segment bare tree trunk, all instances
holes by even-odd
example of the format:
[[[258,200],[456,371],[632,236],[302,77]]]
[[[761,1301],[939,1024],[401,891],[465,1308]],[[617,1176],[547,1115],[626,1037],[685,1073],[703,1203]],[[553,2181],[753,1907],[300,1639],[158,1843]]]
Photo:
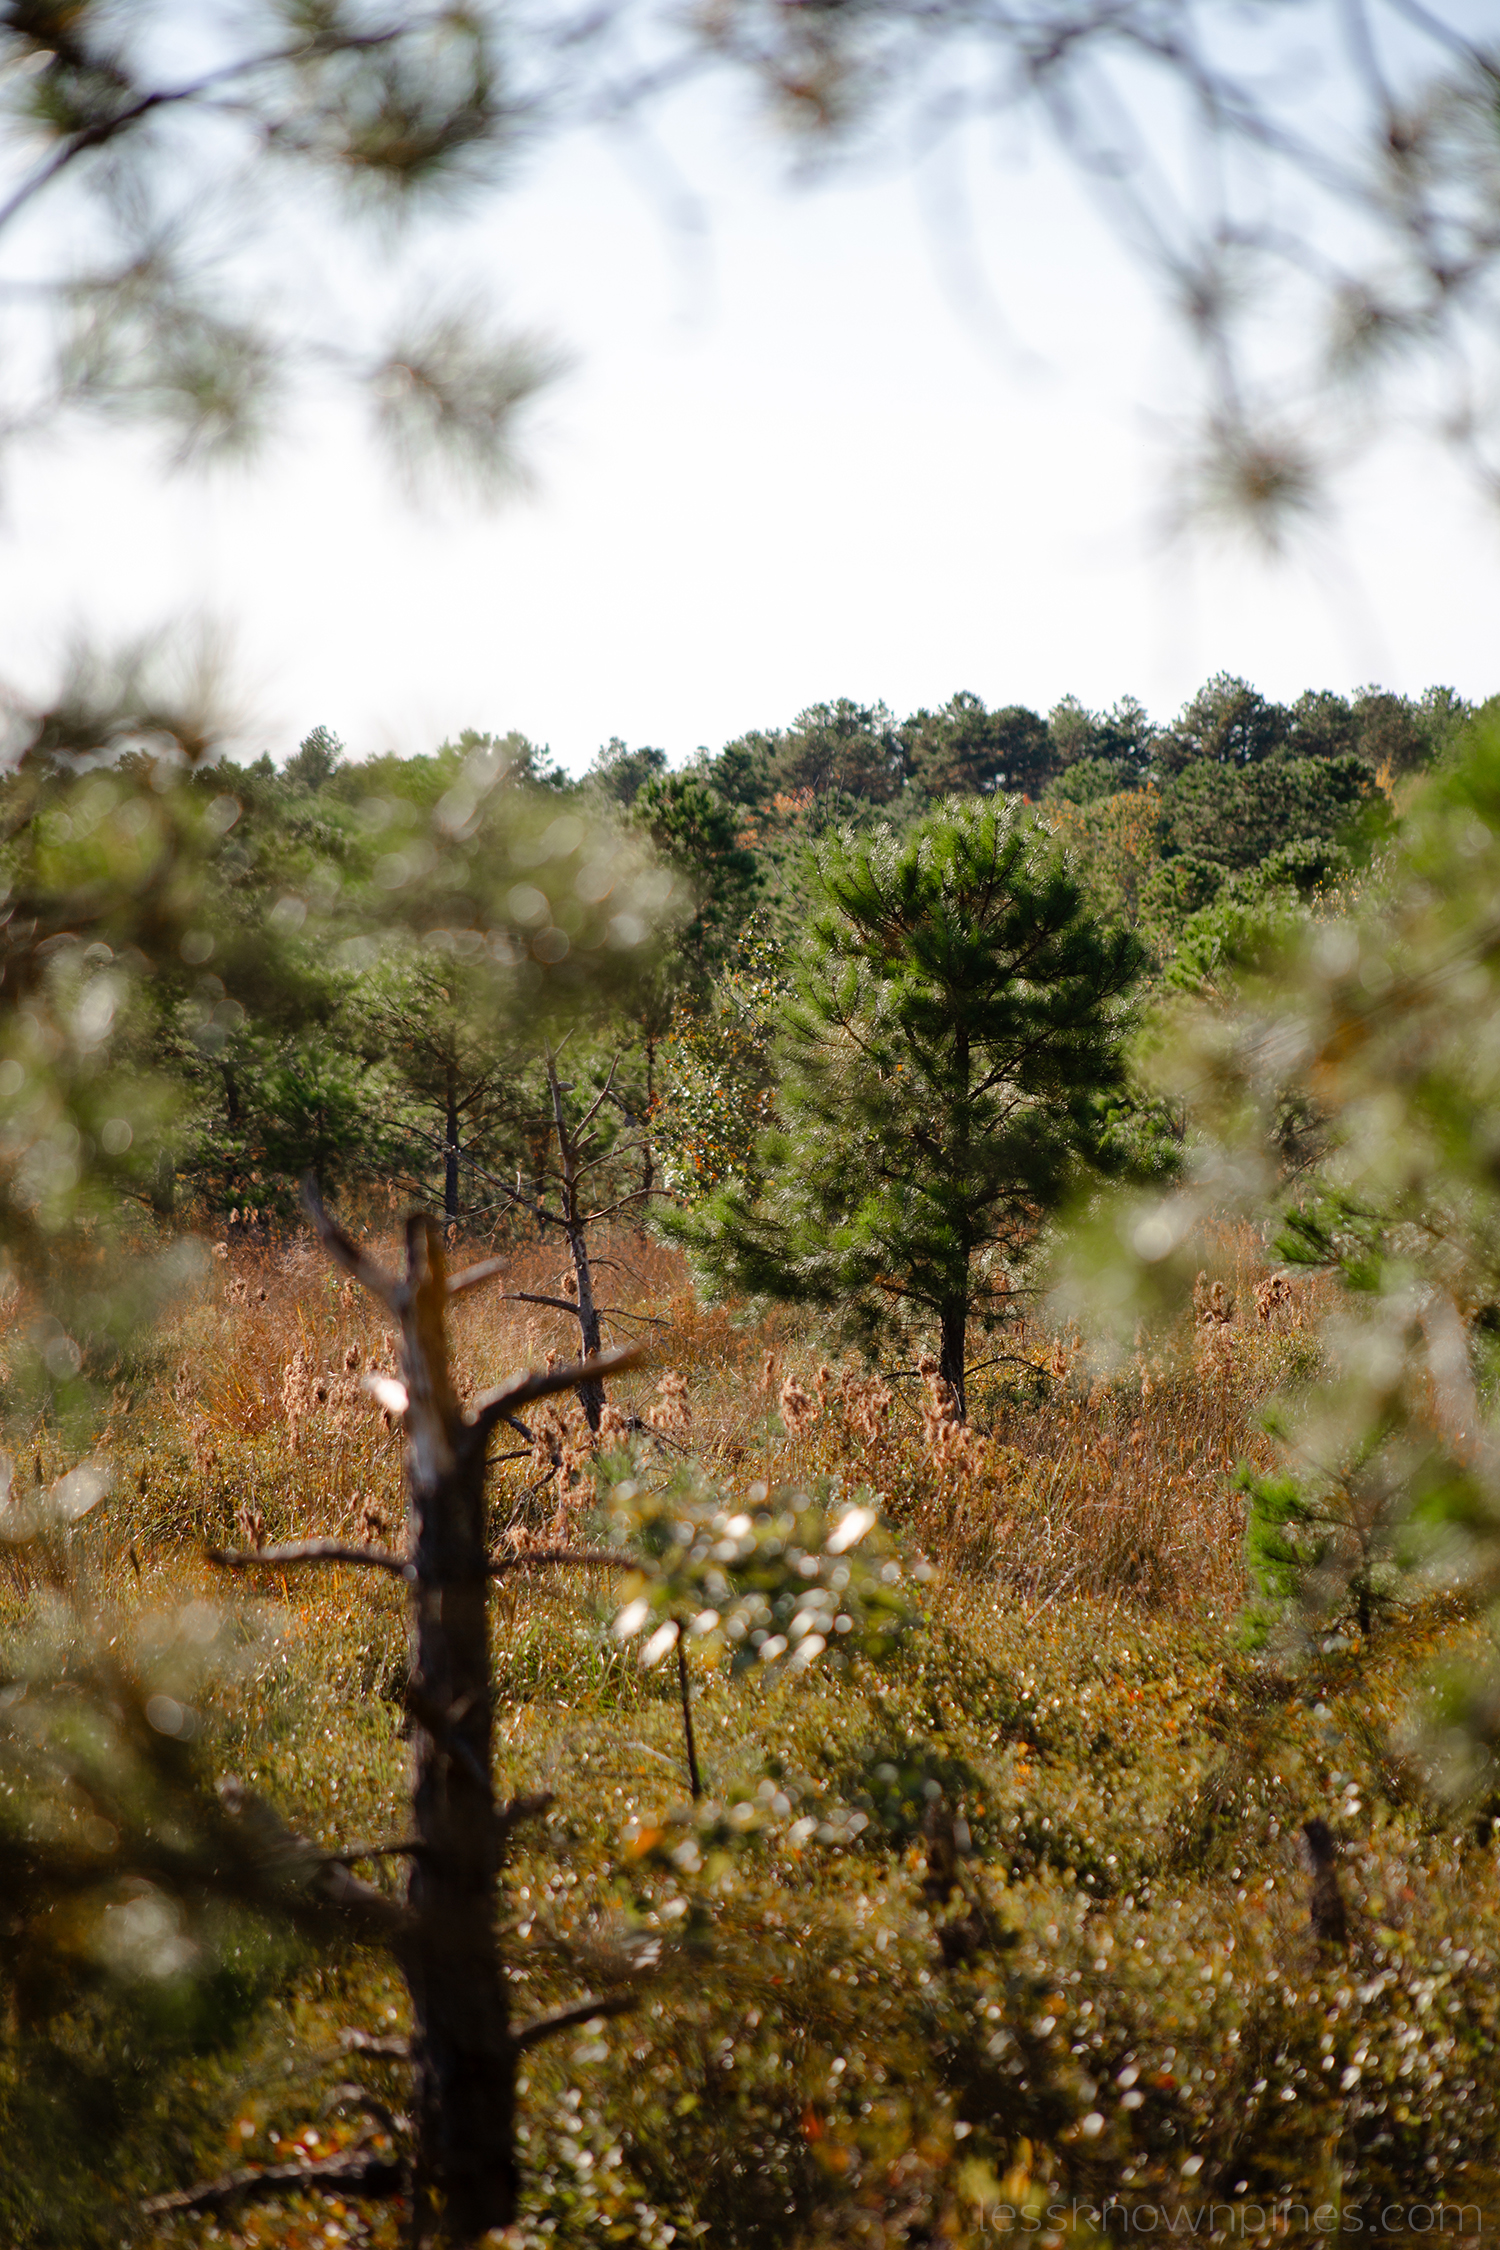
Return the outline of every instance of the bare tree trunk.
[[[646,1093],[645,1114],[642,1124],[643,1160],[642,1197],[649,1197],[655,1187],[654,1154],[651,1140],[652,1114],[654,1106],[654,1078],[655,1040],[648,1035],[646,1042]]]
[[[445,1218],[450,1225],[456,1227],[459,1215],[459,1121],[456,1068],[451,1057],[446,1066],[445,1155]]]
[[[960,1417],[967,1419],[965,1373],[967,1301],[944,1305],[941,1324],[940,1373],[952,1388]]]
[[[175,1213],[175,1164],[170,1152],[163,1150],[159,1156],[152,1172],[148,1191],[151,1207],[157,1216],[170,1219]]]
[[[547,1064],[559,1150],[562,1213],[576,1280],[580,1334],[585,1356],[595,1356],[600,1350],[600,1329],[585,1227],[580,1218],[577,1184],[577,1156],[564,1114],[562,1090],[553,1058],[549,1052]],[[595,1378],[578,1385],[578,1395],[592,1432],[598,1433],[605,1397],[603,1385]]]
[[[581,1228],[569,1226],[568,1237],[578,1291],[578,1319],[584,1356],[596,1356],[602,1349],[599,1317],[593,1293],[593,1280],[585,1233]],[[579,1385],[579,1396],[592,1431],[598,1432],[605,1397],[602,1384],[595,1379]]]
[[[412,1861],[407,1898],[415,1925],[406,1964],[415,2017],[417,2143],[421,2156],[419,2199],[441,2189],[443,2232],[464,2243],[514,2222],[518,2185],[514,2148],[515,2066],[509,2031],[508,1993],[495,1938],[499,1834],[490,1779],[492,1723],[488,1650],[483,1445],[474,1446],[451,1383],[444,1320],[446,1285],[440,1235],[431,1221],[418,1217],[408,1222],[408,1287],[401,1313],[401,1359],[408,1395],[405,1459],[410,1557],[417,1572],[410,1627],[414,1830],[423,1850]]]
[[[387,1274],[329,1218],[310,1178],[304,1196],[325,1250],[383,1304],[400,1331],[408,1556],[323,1540],[216,1559],[225,1564],[356,1563],[405,1578],[411,1590],[412,1841],[406,1912],[390,1937],[412,1997],[415,2136],[413,2242],[466,2249],[515,2223],[519,2176],[514,2143],[517,2058],[552,2032],[630,2004],[628,1996],[608,1996],[514,2027],[497,1934],[499,1875],[505,1835],[516,1820],[544,1809],[547,1798],[519,1799],[498,1814],[491,1782],[492,1710],[487,1612],[492,1563],[485,1548],[484,1486],[489,1435],[518,1406],[636,1363],[632,1349],[606,1356],[598,1371],[573,1365],[512,1377],[464,1411],[453,1388],[446,1335],[448,1299],[497,1276],[504,1261],[490,1261],[448,1280],[441,1227],[425,1214],[407,1219],[405,1274]],[[526,1559],[563,1565],[609,1561],[607,1553],[559,1551]]]

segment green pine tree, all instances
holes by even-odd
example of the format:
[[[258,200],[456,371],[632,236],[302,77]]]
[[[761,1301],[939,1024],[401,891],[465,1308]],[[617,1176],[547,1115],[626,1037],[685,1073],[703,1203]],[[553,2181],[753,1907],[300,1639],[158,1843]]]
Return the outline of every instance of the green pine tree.
[[[781,1015],[779,1121],[759,1142],[750,1186],[730,1183],[679,1228],[715,1280],[763,1296],[840,1307],[867,1344],[885,1329],[933,1325],[941,1336],[941,1368],[964,1408],[966,1328],[973,1317],[990,1326],[1014,1306],[1013,1267],[1088,1158],[1100,1154],[1107,1099],[1121,1084],[1122,1003],[1143,959],[1132,935],[1101,923],[1045,832],[1017,805],[953,800],[904,839],[846,835],[823,850],[816,865],[821,900],[794,968],[794,990]]]

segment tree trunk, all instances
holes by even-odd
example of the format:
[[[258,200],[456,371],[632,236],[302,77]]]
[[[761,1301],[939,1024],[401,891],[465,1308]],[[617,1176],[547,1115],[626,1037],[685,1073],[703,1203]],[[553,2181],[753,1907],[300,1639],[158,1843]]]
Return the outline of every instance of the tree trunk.
[[[159,1217],[170,1219],[175,1215],[175,1162],[169,1151],[160,1153],[152,1172],[148,1192],[152,1209]]]
[[[582,1228],[569,1226],[568,1238],[578,1290],[578,1316],[583,1356],[595,1356],[601,1351],[600,1324],[592,1287],[592,1273],[585,1234]],[[605,1399],[603,1384],[595,1378],[578,1384],[578,1394],[591,1430],[597,1435]]]
[[[966,1329],[968,1308],[966,1300],[948,1304],[943,1308],[941,1322],[940,1372],[953,1390],[960,1417],[967,1420],[965,1375]]]
[[[581,1221],[577,1188],[577,1155],[563,1107],[562,1090],[553,1056],[548,1051],[547,1066],[559,1152],[562,1215],[574,1267],[577,1290],[577,1314],[585,1356],[596,1355],[600,1349],[599,1318],[594,1298],[585,1224]],[[604,1402],[603,1385],[596,1377],[578,1384],[578,1394],[591,1430],[598,1433]]]
[[[407,1898],[416,1926],[404,1963],[414,2005],[419,2226],[435,2185],[441,2188],[441,2237],[465,2244],[515,2221],[518,2185],[514,2148],[515,2052],[510,2042],[508,1995],[496,1937],[499,1836],[491,1783],[492,1715],[488,1648],[483,1445],[474,1446],[451,1382],[444,1323],[445,1277],[440,1234],[433,1221],[418,1217],[408,1221],[409,1301],[402,1307],[402,1366],[408,1392],[405,1459],[410,1555],[416,1570],[410,1632],[414,1832],[424,1849],[412,1861]]]
[[[642,1187],[643,1195],[648,1197],[654,1186],[654,1166],[651,1136],[654,1101],[654,1072],[655,1040],[648,1036],[646,1043],[646,1096],[644,1117],[642,1121],[643,1165]]]
[[[225,1096],[226,1121],[230,1130],[237,1130],[241,1120],[241,1107],[237,1082],[230,1064],[221,1062],[220,1066]]]
[[[439,1222],[418,1214],[406,1221],[406,1274],[392,1276],[366,1257],[328,1216],[310,1178],[303,1193],[324,1248],[380,1301],[399,1328],[408,1527],[411,1674],[406,1699],[412,1722],[412,1853],[405,1914],[390,1937],[412,2000],[415,2143],[411,2245],[470,2250],[513,2226],[519,2201],[515,2130],[517,2064],[522,2052],[553,2032],[630,2003],[612,1995],[513,2028],[497,1930],[499,1876],[506,1834],[516,1821],[544,1810],[550,1798],[518,1798],[497,1814],[491,1781],[492,1717],[487,1598],[493,1567],[486,1552],[484,1489],[489,1438],[512,1404],[578,1387],[578,1365],[511,1379],[465,1412],[451,1382],[445,1314],[450,1297],[495,1276],[493,1260],[448,1282]],[[385,1554],[335,1547],[328,1559],[392,1562]],[[630,1350],[605,1357],[606,1369],[636,1364]],[[556,1553],[531,1559],[560,1563],[601,1558]]]
[[[962,1269],[951,1276],[961,1291],[942,1306],[941,1326],[940,1371],[952,1389],[960,1418],[967,1420],[965,1368],[970,1246],[964,1239]],[[972,1073],[969,1032],[962,1019],[955,1026],[954,1055],[955,1095],[952,1140],[955,1170],[961,1179],[967,1171],[971,1138],[970,1094]]]
[[[450,1059],[446,1072],[445,1156],[445,1189],[444,1202],[445,1218],[450,1226],[456,1227],[459,1215],[459,1118],[455,1067]]]

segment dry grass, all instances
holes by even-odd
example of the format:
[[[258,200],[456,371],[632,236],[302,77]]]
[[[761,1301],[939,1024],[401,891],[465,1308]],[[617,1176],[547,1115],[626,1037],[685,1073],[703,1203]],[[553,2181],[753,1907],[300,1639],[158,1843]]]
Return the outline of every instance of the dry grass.
[[[1029,1606],[1072,1593],[1186,1614],[1229,1615],[1243,1599],[1243,1503],[1230,1486],[1236,1463],[1271,1464],[1258,1421],[1271,1393],[1312,1373],[1324,1282],[1304,1278],[1273,1288],[1253,1235],[1226,1232],[1209,1246],[1200,1316],[1149,1358],[1108,1378],[1092,1370],[1075,1337],[1026,1329],[994,1343],[974,1339],[970,1428],[954,1424],[934,1373],[894,1370],[882,1383],[849,1362],[825,1359],[813,1324],[779,1312],[756,1324],[697,1302],[678,1253],[621,1229],[598,1246],[607,1341],[646,1342],[652,1364],[613,1387],[616,1406],[656,1426],[664,1456],[687,1442],[707,1473],[734,1485],[832,1475],[879,1491],[890,1515],[941,1567],[1008,1588]],[[154,1456],[179,1463],[177,1487],[202,1525],[226,1532],[240,1507],[260,1508],[268,1536],[346,1529],[368,1507],[395,1521],[400,1509],[399,1435],[358,1385],[362,1373],[391,1368],[390,1337],[376,1307],[299,1242],[277,1252],[222,1246],[204,1294],[172,1331],[169,1380],[142,1406]],[[563,1311],[512,1301],[508,1293],[560,1295],[565,1273],[554,1244],[519,1246],[500,1284],[462,1303],[454,1323],[454,1378],[466,1397],[518,1366],[577,1351],[577,1324]],[[494,1481],[497,1526],[549,1521],[561,1491],[581,1506],[588,1436],[578,1408],[558,1408],[536,1453],[517,1443],[501,1457]],[[399,1246],[393,1233],[370,1246],[393,1263]],[[460,1263],[485,1246],[455,1246]]]
[[[1204,2192],[1324,2200],[1335,2146],[1343,2196],[1415,2197],[1440,2146],[1455,2190],[1500,2156],[1495,1985],[1500,1956],[1491,1859],[1389,1747],[1422,1664],[1469,1648],[1462,1617],[1414,1615],[1302,1693],[1242,1659],[1225,1627],[1242,1598],[1242,1525],[1228,1470],[1264,1447],[1256,1422],[1270,1391],[1313,1373],[1319,1283],[1271,1292],[1254,1238],[1229,1233],[1211,1246],[1199,1313],[1147,1361],[1105,1379],[1067,1337],[1028,1331],[972,1383],[972,1426],[956,1435],[933,1372],[892,1370],[884,1383],[827,1351],[815,1323],[781,1314],[757,1325],[697,1304],[677,1256],[625,1233],[604,1246],[613,1339],[650,1330],[657,1360],[611,1389],[616,1407],[646,1423],[645,1473],[693,1458],[729,1488],[826,1476],[877,1489],[906,1546],[935,1562],[925,1629],[887,1670],[767,1693],[694,1656],[699,1750],[712,1794],[765,1808],[761,1839],[672,1857],[688,1822],[673,1682],[619,1645],[606,1581],[507,1585],[494,1615],[498,1786],[557,1792],[546,1830],[519,1841],[507,1874],[506,1951],[537,2007],[560,2005],[646,1948],[657,1967],[640,2013],[537,2056],[526,2086],[527,2248],[702,2239],[732,2250],[987,2241],[1007,2234],[997,2209],[1116,2192],[1173,2211],[1192,2150]],[[203,1699],[214,1755],[329,1845],[400,1831],[407,1751],[400,1730],[405,1631],[400,1591],[352,1572],[229,1589],[202,1565],[201,1546],[257,1513],[264,1537],[352,1528],[372,1508],[398,1537],[398,1438],[355,1380],[390,1361],[387,1332],[367,1303],[299,1246],[278,1253],[231,1247],[169,1329],[160,1372],[113,1421],[121,1485],[75,1542],[109,1631],[148,1636],[176,1663],[183,1616],[242,1619],[243,1653]],[[109,2146],[140,2192],[355,2130],[319,2106],[354,2066],[336,2047],[340,2027],[400,2025],[405,2000],[385,1961],[271,1965],[221,2047],[170,2053]],[[573,1341],[569,1317],[492,1290],[463,1303],[454,1329],[457,1379],[469,1391]],[[935,1902],[920,1825],[880,1826],[881,1776],[934,1771],[974,1840],[961,1900]],[[1294,1836],[1314,1810],[1340,1835],[1355,1938],[1349,1960],[1323,1959],[1310,1938]],[[245,2215],[216,2238],[284,2250],[357,2240],[396,2250],[398,2217],[314,2205]],[[518,1443],[494,1477],[495,1539],[553,1518],[561,1469]],[[0,2123],[28,2147],[39,2210],[56,2169],[37,2066],[7,2075],[0,2051]],[[118,2240],[78,2197],[68,2221],[11,2221],[18,2246]],[[562,1273],[553,1247],[520,1244],[504,1286],[548,1295]],[[574,1455],[567,1505],[588,1505],[587,1451],[574,1407],[555,1446]],[[872,1814],[858,1843],[827,1844],[821,1817],[861,1804]],[[373,2064],[356,2075],[398,2107],[400,2079]],[[0,1610],[26,1623],[31,1597],[0,1579]],[[44,1432],[47,1474],[69,1466]]]

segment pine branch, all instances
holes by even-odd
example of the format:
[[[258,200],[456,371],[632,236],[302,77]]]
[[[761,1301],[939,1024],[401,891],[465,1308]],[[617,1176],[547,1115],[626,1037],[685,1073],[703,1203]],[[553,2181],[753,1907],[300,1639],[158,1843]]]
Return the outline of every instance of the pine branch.
[[[178,106],[199,100],[221,86],[281,64],[306,61],[316,55],[365,50],[385,46],[406,35],[403,26],[370,33],[324,36],[225,64],[182,86],[152,89],[116,112],[76,131],[20,185],[0,211],[1,230],[28,204],[87,151],[104,145],[162,107]]]

